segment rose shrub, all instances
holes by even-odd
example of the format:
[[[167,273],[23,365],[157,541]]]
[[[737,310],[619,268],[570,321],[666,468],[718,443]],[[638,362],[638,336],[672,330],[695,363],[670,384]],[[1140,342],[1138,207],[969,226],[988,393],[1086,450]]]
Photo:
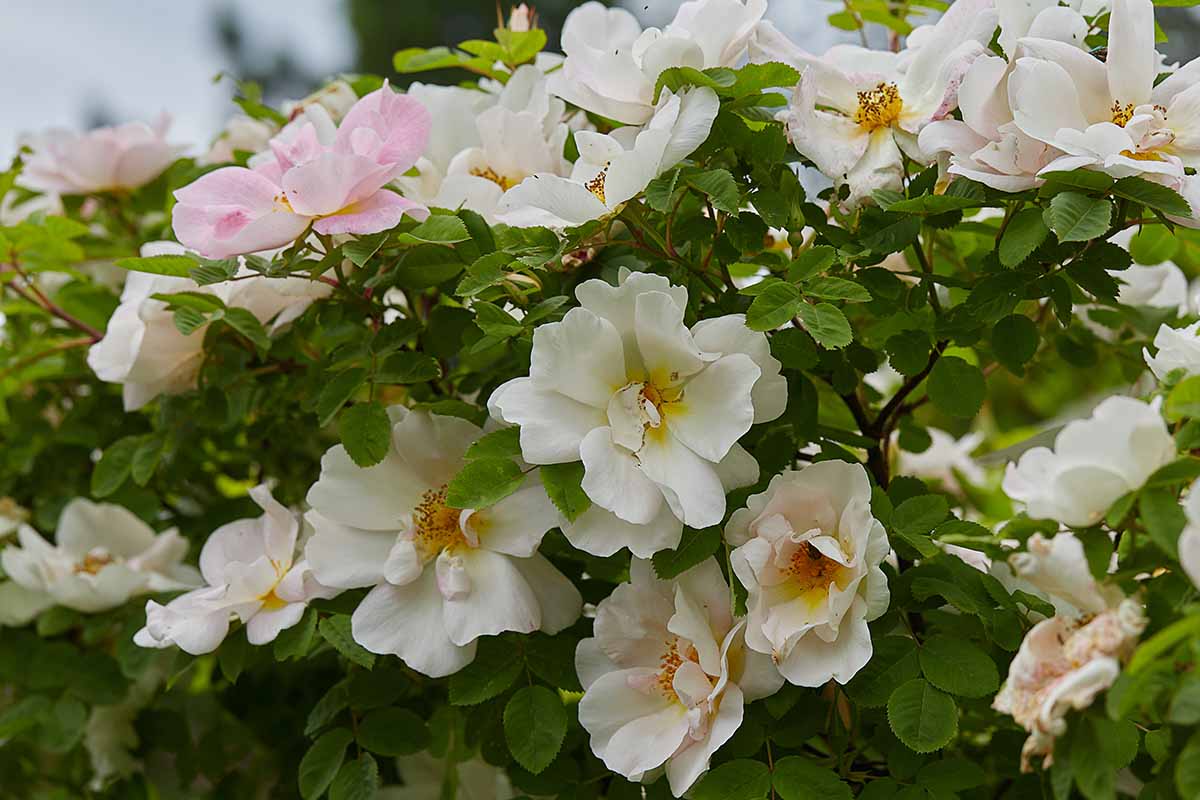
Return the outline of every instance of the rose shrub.
[[[804,52],[765,20],[767,0],[687,0],[666,28],[643,30],[631,13],[585,1],[567,17],[558,55],[524,4],[488,40],[395,54],[397,75],[457,74],[455,87],[349,74],[278,110],[242,84],[237,115],[215,142],[190,150],[171,140],[167,121],[31,137],[0,181],[0,796],[7,798],[696,798],[1200,798],[1200,288],[1200,77],[1200,65],[1162,59],[1151,0],[965,0],[896,4],[857,0],[829,18],[840,29],[885,28],[888,49],[839,45],[820,55]]]

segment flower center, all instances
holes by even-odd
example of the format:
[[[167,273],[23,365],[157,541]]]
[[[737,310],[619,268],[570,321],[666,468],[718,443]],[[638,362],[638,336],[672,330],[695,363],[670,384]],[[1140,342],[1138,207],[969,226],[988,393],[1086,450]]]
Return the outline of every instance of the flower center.
[[[605,185],[608,164],[606,164],[595,176],[584,184],[586,189],[602,202],[606,204]]]
[[[1155,152],[1151,151],[1140,151],[1122,150],[1119,154],[1128,158],[1139,161],[1163,161],[1162,156]]]
[[[1113,123],[1121,127],[1125,127],[1134,114],[1134,106],[1132,103],[1123,105],[1118,101],[1114,101],[1111,108],[1111,118]]]
[[[858,107],[854,115],[854,121],[867,130],[872,132],[878,129],[892,126],[898,119],[901,113],[903,104],[896,84],[880,82],[874,89],[857,92]]]
[[[477,168],[470,170],[471,174],[485,179],[498,185],[502,191],[506,191],[516,185],[517,181],[511,180],[506,176],[499,174],[489,166],[484,168]]]
[[[805,543],[793,553],[787,565],[783,570],[804,591],[827,588],[836,578],[841,565],[823,554],[812,543]]]
[[[413,515],[415,533],[414,538],[419,549],[432,555],[468,542],[460,527],[461,510],[446,506],[447,487],[443,484],[440,488],[427,490],[423,495],[420,503],[416,508]]]
[[[100,572],[102,568],[114,562],[115,559],[103,548],[95,548],[87,553],[82,562],[76,565],[74,569],[75,573],[85,573],[94,575]]]
[[[278,209],[290,213],[295,213],[285,192],[282,192],[274,198],[274,203]]]
[[[666,643],[668,647],[660,658],[660,664],[657,679],[657,687],[668,696],[675,696],[674,679],[676,673],[685,660],[698,660],[698,654],[694,646],[687,642],[682,642],[685,646],[684,652],[680,653],[681,639],[677,636],[672,636]]]

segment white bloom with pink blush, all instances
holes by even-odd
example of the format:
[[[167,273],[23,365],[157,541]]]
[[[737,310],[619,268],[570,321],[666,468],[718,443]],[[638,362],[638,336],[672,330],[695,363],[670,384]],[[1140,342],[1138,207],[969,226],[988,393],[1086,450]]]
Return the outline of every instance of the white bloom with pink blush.
[[[87,360],[97,377],[106,382],[122,384],[124,405],[127,411],[139,409],[159,396],[179,394],[195,388],[205,354],[203,344],[207,323],[188,334],[179,331],[167,303],[154,298],[155,294],[193,292],[214,295],[227,306],[247,309],[273,332],[299,317],[315,300],[328,296],[332,288],[326,284],[304,278],[269,278],[255,274],[243,266],[234,280],[202,286],[187,278],[132,272],[126,278],[120,304],[109,320],[104,337],[90,348]],[[185,250],[174,242],[151,242],[142,246],[142,256],[184,254]]]
[[[132,122],[113,127],[100,127],[83,134],[55,128],[34,136],[25,142],[32,150],[17,181],[20,186],[37,191],[65,195],[76,195],[137,189],[158,177],[177,157],[179,149],[167,142],[166,133],[170,125],[170,118],[164,114],[152,126],[142,122]]]
[[[414,98],[398,94],[386,85],[358,100],[331,136],[328,128],[308,121],[289,137],[278,136],[271,140],[272,158],[250,167],[227,166],[210,172],[175,193],[174,229],[179,242],[209,258],[221,258],[286,246],[311,227],[319,234],[372,234],[395,227],[405,214],[424,220],[429,210],[385,187],[410,169],[424,150],[430,133],[430,113]]]
[[[20,526],[16,542],[0,552],[0,561],[9,580],[0,584],[0,625],[22,625],[50,606],[59,605],[89,614],[114,609],[136,595],[190,588],[200,583],[195,570],[181,563],[189,544],[174,528],[157,534],[149,525],[121,506],[95,503],[78,497],[62,508],[53,545],[46,541],[31,526]]]
[[[791,144],[839,187],[848,186],[847,207],[854,208],[878,190],[901,190],[905,157],[927,164],[934,156],[921,150],[917,137],[929,123],[949,117],[958,105],[959,86],[970,63],[984,54],[996,23],[991,0],[957,0],[935,25],[921,30],[917,46],[902,54],[884,53],[843,45],[818,58],[793,45],[768,22],[758,26],[752,59],[786,61],[802,71],[788,108],[780,114]]]
[[[258,518],[236,520],[215,530],[203,546],[198,564],[206,586],[188,592],[163,605],[151,600],[146,605],[146,624],[133,638],[140,647],[161,648],[176,646],[194,656],[214,651],[228,634],[231,621],[236,618],[245,625],[247,639],[252,646],[272,642],[281,631],[298,624],[310,600],[331,597],[339,592],[317,583],[304,559],[297,559],[297,541],[300,530],[300,517],[276,501],[264,484],[251,489],[250,498],[265,512]]]
[[[578,285],[575,293],[582,307],[570,310],[561,322],[539,326],[534,333],[530,375],[508,381],[493,392],[488,406],[496,418],[519,426],[523,459],[536,465],[583,461],[583,489],[593,503],[628,524],[607,527],[607,515],[581,518],[563,531],[576,545],[593,553],[612,553],[624,546],[643,556],[676,544],[683,524],[698,528],[719,524],[725,513],[725,488],[752,484],[758,477],[757,463],[737,442],[753,425],[779,418],[787,403],[787,384],[763,334],[749,330],[742,315],[726,315],[685,326],[688,292],[659,275],[621,270],[617,287],[597,278]]]
[[[620,585],[597,608],[593,637],[580,641],[576,653],[576,668],[585,692],[579,704],[579,721],[591,736],[591,750],[613,771],[635,781],[654,778],[664,769],[673,796],[682,797],[708,768],[711,755],[733,736],[742,723],[745,704],[775,693],[784,682],[768,657],[746,648],[743,638],[744,621],[732,618],[730,590],[716,561],[710,558],[669,582],[656,578],[649,561],[635,558],[630,565],[630,582]]]
[[[746,507],[733,513],[725,529],[725,540],[736,547],[729,557],[735,574],[748,591],[746,641],[750,649],[770,656],[789,683],[817,688],[832,680],[845,684],[870,660],[873,650],[868,623],[886,612],[890,597],[886,576],[880,567],[890,548],[883,525],[871,515],[871,486],[864,467],[840,461],[821,461],[798,471],[787,470],[773,478],[765,492],[749,497]]]
[[[1038,446],[1025,451],[1018,461],[1007,466],[1002,486],[1005,493],[1013,500],[1023,504],[1029,517],[1054,520],[1071,527],[1085,527],[1098,523],[1113,503],[1124,494],[1140,488],[1154,471],[1176,459],[1176,446],[1159,410],[1159,403],[1150,404],[1128,397],[1109,397],[1098,405],[1089,418],[1068,423],[1056,436],[1053,449]]]
[[[393,406],[389,411],[393,423],[390,451],[381,463],[367,468],[355,466],[341,444],[324,453],[320,477],[307,494],[311,509],[305,517],[316,531],[306,546],[306,556],[319,582],[343,589],[371,587],[351,618],[353,638],[371,652],[397,655],[410,667],[433,678],[452,674],[474,660],[477,638],[507,631],[556,633],[577,620],[583,602],[575,586],[537,551],[544,534],[562,521],[534,471],[517,491],[484,509],[457,508],[447,505],[447,485],[463,466],[464,453],[483,431],[466,420]]]
[[[1029,735],[1022,749],[1022,771],[1031,771],[1033,758],[1042,757],[1042,768],[1052,766],[1055,739],[1065,733],[1067,726],[1065,718],[1068,711],[1088,708],[1100,693],[1110,688],[1119,675],[1122,661],[1130,655],[1147,623],[1141,605],[1133,599],[1126,600],[1093,616],[1055,616],[1037,623],[1027,634],[1010,666],[1007,679],[991,706],[996,710],[1010,715]]]
[[[970,456],[985,439],[981,432],[969,432],[959,439],[947,432],[936,428],[928,428],[931,444],[923,452],[915,453],[899,448],[899,436],[894,437],[893,443],[897,446],[898,473],[938,481],[946,488],[952,491],[961,491],[960,477],[970,485],[980,486],[986,479],[985,470]]]

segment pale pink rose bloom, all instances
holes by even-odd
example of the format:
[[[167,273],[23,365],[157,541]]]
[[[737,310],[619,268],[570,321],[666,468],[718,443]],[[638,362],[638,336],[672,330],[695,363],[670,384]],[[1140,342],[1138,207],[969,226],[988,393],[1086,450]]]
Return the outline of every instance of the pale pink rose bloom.
[[[24,169],[18,179],[19,185],[32,190],[67,195],[77,195],[108,191],[137,189],[158,177],[176,158],[178,150],[167,142],[166,134],[171,119],[164,113],[151,125],[141,122],[132,122],[112,127],[100,127],[86,133],[81,133],[60,129],[51,129],[33,137],[27,143],[33,151],[26,159]]]
[[[1119,675],[1121,661],[1129,655],[1146,624],[1141,606],[1134,599],[1125,599],[1119,605],[1092,616],[1057,616],[1041,621],[1030,630],[1010,666],[1007,681],[992,703],[994,709],[1011,715],[1030,734],[1022,750],[1022,769],[1029,772],[1033,757],[1043,756],[1042,768],[1052,766],[1055,739],[1066,731],[1065,716],[1069,710],[1087,708],[1099,693],[1109,688]]]
[[[175,193],[174,230],[180,242],[205,256],[219,258],[282,247],[298,237],[310,226],[319,234],[373,234],[396,226],[404,214],[424,220],[429,210],[387,189],[386,185],[409,170],[425,149],[432,120],[421,103],[386,86],[358,100],[335,131],[307,122],[291,137],[276,136],[270,143],[273,157],[252,168],[229,166],[210,172]]]

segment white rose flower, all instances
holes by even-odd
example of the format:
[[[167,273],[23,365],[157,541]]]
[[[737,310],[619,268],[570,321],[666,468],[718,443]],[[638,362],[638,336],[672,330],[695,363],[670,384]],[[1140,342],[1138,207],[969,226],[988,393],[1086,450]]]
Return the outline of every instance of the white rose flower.
[[[258,518],[237,520],[216,529],[204,544],[199,559],[201,573],[207,585],[184,594],[163,605],[151,600],[146,605],[147,624],[135,634],[134,642],[142,647],[165,648],[174,645],[194,656],[215,651],[228,633],[232,617],[245,623],[248,642],[257,646],[273,641],[281,631],[298,624],[310,600],[331,597],[339,593],[315,581],[305,561],[296,559],[297,539],[300,529],[300,518],[276,501],[264,484],[250,490],[250,497],[265,513]]]
[[[1023,453],[1017,462],[1008,464],[1003,482],[1003,490],[1010,498],[1024,504],[1029,517],[1051,519],[1072,527],[1085,527],[1099,522],[1113,502],[1126,493],[1139,488],[1155,470],[1175,459],[1175,444],[1159,412],[1159,403],[1148,404],[1132,398],[1117,396],[1100,402],[1089,419],[1070,422],[1057,435],[1053,448],[1035,447]]]
[[[522,487],[493,506],[480,510],[452,508],[446,504],[447,484],[462,467],[465,450],[483,434],[477,426],[458,418],[396,408],[389,409],[393,422],[391,450],[380,464],[363,469],[354,464],[341,444],[325,452],[319,481],[308,492],[311,511],[305,516],[316,531],[306,546],[307,558],[319,582],[339,588],[373,587],[352,616],[353,638],[371,652],[397,655],[412,668],[434,678],[449,675],[474,660],[477,638],[507,631],[556,633],[576,621],[583,601],[573,584],[536,551],[544,533],[562,521],[534,472]]]
[[[682,91],[678,96],[664,88],[651,120],[643,127],[621,127],[608,134],[579,130],[575,136],[579,156],[568,177],[546,172],[534,174],[506,192],[500,202],[496,216],[499,221],[518,227],[543,226],[555,228],[572,227],[616,213],[622,205],[645,189],[651,181],[689,155],[707,139],[719,108],[719,100],[711,89],[702,87]]]
[[[1153,342],[1157,354],[1151,355],[1148,348],[1143,348],[1143,356],[1148,367],[1160,381],[1164,381],[1170,373],[1180,369],[1184,378],[1200,374],[1200,321],[1184,327],[1177,329],[1165,324],[1160,325]]]
[[[844,684],[868,662],[873,650],[868,624],[886,611],[890,598],[886,577],[879,566],[890,550],[884,527],[871,515],[871,485],[862,465],[828,460],[775,476],[765,492],[749,497],[746,507],[733,513],[725,529],[725,539],[737,548],[730,554],[732,568],[749,593],[746,641],[750,649],[771,655],[783,676],[794,684],[817,688],[832,679]]]
[[[515,792],[505,771],[477,757],[465,761],[455,762],[435,757],[426,751],[415,755],[400,756],[396,762],[398,771],[404,782],[403,786],[382,787],[375,800],[445,800],[444,790],[448,783],[448,776],[453,773],[456,789],[453,800],[511,800],[521,795]]]
[[[1019,587],[1050,601],[1059,615],[1076,616],[1099,613],[1118,604],[1123,597],[1119,589],[1097,582],[1092,575],[1082,544],[1073,533],[1062,532],[1049,539],[1035,533],[1026,543],[1024,551],[1009,555],[1008,562]]]
[[[689,330],[683,323],[688,293],[659,275],[621,271],[618,287],[596,279],[584,282],[575,290],[582,307],[570,310],[561,322],[539,326],[534,333],[530,376],[514,379],[496,389],[488,403],[495,417],[519,426],[524,460],[538,465],[582,461],[585,473],[581,487],[594,504],[630,524],[611,531],[609,553],[627,545],[637,553],[650,554],[636,539],[646,525],[670,525],[670,517],[695,529],[720,523],[724,515],[726,486],[752,484],[759,474],[754,460],[737,442],[753,424],[776,419],[786,406],[786,382],[763,334],[749,331],[741,314],[700,321]],[[575,545],[595,553],[594,537],[574,537],[570,526],[563,530]],[[678,522],[668,538],[678,544]]]
[[[128,411],[137,410],[162,394],[179,394],[195,388],[204,357],[203,345],[205,325],[186,335],[179,331],[165,302],[152,298],[156,293],[196,292],[213,295],[230,307],[246,308],[262,323],[274,322],[269,329],[274,332],[301,315],[314,300],[327,296],[332,288],[324,283],[301,278],[240,277],[236,280],[201,286],[187,278],[132,272],[127,276],[120,304],[109,321],[104,338],[92,346],[88,354],[88,364],[101,380],[123,384],[124,407]],[[152,242],[141,247],[142,256],[185,254],[183,246],[170,242]],[[244,266],[238,276],[252,275]]]
[[[564,22],[561,39],[565,59],[560,70],[551,75],[551,91],[563,99],[586,110],[626,124],[640,125],[648,121],[655,111],[655,89],[659,75],[669,67],[686,66],[698,69],[735,66],[744,54],[754,28],[767,9],[767,0],[690,0],[681,4],[673,21],[663,31],[652,27],[643,31],[635,16],[622,8],[608,8],[597,2],[587,2],[572,11]]]
[[[1087,708],[1099,693],[1110,687],[1119,675],[1121,661],[1130,654],[1146,624],[1141,605],[1131,599],[1125,599],[1117,606],[1093,616],[1055,616],[1037,623],[1027,634],[1010,666],[1006,682],[994,700],[992,708],[1009,715],[1030,734],[1022,750],[1022,771],[1030,771],[1032,757],[1043,756],[1042,766],[1047,769],[1053,762],[1054,740],[1066,731],[1065,715],[1070,710]]]
[[[191,588],[200,582],[196,569],[180,564],[189,546],[174,528],[158,534],[147,524],[122,506],[95,503],[79,497],[65,505],[58,522],[53,546],[29,526],[19,528],[18,543],[0,551],[0,560],[10,580],[0,584],[0,625],[22,625],[55,603],[85,613],[96,613],[118,607],[135,595]]]
[[[952,491],[961,491],[958,475],[962,476],[970,485],[981,485],[986,479],[986,472],[970,455],[983,441],[983,433],[971,432],[958,439],[940,429],[928,428],[931,444],[924,452],[916,453],[898,449],[898,473],[939,481],[943,486]]]
[[[142,122],[132,122],[112,127],[100,127],[83,134],[61,129],[52,129],[32,137],[25,142],[32,150],[17,180],[18,185],[37,191],[67,195],[89,194],[108,191],[137,189],[158,177],[176,159],[179,149],[166,141],[166,134],[171,119],[164,113],[152,126]]]
[[[1200,479],[1192,484],[1183,503],[1183,507],[1187,520],[1187,524],[1181,533],[1178,542],[1179,559],[1184,571],[1196,586],[1200,588]]]
[[[452,89],[428,87],[414,96],[433,95],[435,102],[451,99],[460,106],[465,102],[473,111],[468,120],[451,119],[475,130],[450,134],[450,141],[457,141],[462,148],[452,153],[438,135],[449,122],[434,115],[434,128],[426,154],[417,164],[418,175],[400,178],[399,182],[408,198],[429,206],[453,209],[466,206],[493,222],[503,194],[533,174],[566,176],[572,166],[561,156],[569,130],[564,120],[565,103],[547,93],[547,78],[536,66],[526,65],[516,69],[509,80],[495,97],[479,91]]]
[[[783,681],[767,657],[744,648],[743,621],[731,617],[729,588],[715,560],[709,559],[670,582],[655,578],[650,562],[635,558],[630,565],[630,582],[617,587],[597,608],[593,638],[581,640],[576,651],[576,668],[586,692],[579,704],[579,722],[590,733],[592,750],[610,770],[638,782],[664,766],[672,794],[681,797],[708,768],[711,755],[733,735],[742,722],[745,704],[777,692]]]

